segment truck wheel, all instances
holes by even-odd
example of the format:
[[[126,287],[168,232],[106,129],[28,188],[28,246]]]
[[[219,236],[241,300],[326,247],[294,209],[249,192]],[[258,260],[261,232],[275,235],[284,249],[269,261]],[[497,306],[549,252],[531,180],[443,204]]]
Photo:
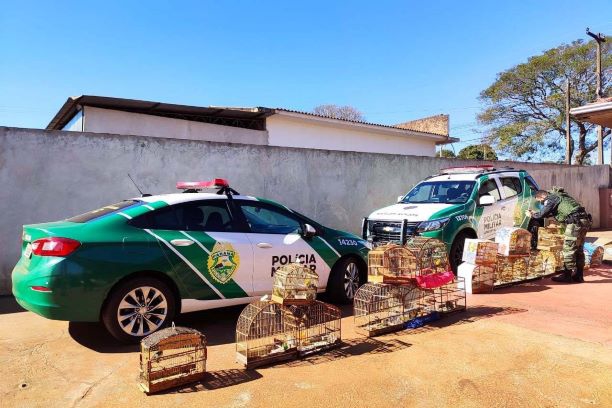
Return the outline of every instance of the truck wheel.
[[[449,254],[449,262],[452,270],[455,275],[457,274],[457,267],[461,264],[465,240],[470,235],[465,232],[460,232],[456,237],[451,246]]]
[[[136,343],[146,336],[170,324],[175,317],[176,309],[176,300],[173,291],[163,282],[154,278],[145,277],[132,279],[117,286],[110,294],[102,313],[102,320],[109,333],[118,340],[124,343]]]
[[[356,291],[362,283],[362,278],[365,273],[361,269],[358,262],[353,258],[349,257],[340,260],[333,266],[328,283],[327,292],[334,303],[346,304],[352,302]]]

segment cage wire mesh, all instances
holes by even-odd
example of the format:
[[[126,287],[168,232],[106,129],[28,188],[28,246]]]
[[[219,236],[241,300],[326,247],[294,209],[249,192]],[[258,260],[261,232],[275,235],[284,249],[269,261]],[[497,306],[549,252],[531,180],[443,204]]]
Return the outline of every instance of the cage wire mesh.
[[[526,279],[528,272],[529,255],[512,255],[508,256],[498,255],[497,272],[495,285],[500,285],[522,281]]]
[[[156,332],[148,336],[141,341],[140,365],[140,379],[139,384],[142,390],[148,394],[190,383],[201,379],[206,372],[207,351],[206,346],[206,337],[195,329],[174,326]]]
[[[560,229],[556,227],[542,227],[538,229],[538,240],[537,245],[538,249],[545,250],[561,249],[563,245],[564,241],[564,235],[560,233]]]
[[[416,259],[416,266],[419,274],[422,275],[434,273],[444,272],[450,269],[448,261],[446,246],[443,242],[437,239],[417,236],[410,239],[405,246],[413,255]]]
[[[497,264],[481,264],[474,267],[472,274],[472,293],[483,293],[492,292],[496,278],[497,270]]]
[[[307,304],[315,300],[318,286],[318,274],[307,266],[293,262],[292,264],[284,265],[275,270],[272,296],[272,300],[278,303],[285,304]]]
[[[319,301],[315,301],[306,305],[290,305],[283,308],[286,325],[290,327],[297,335],[297,348],[299,356],[303,356],[313,353],[329,349],[338,345],[341,340],[341,314],[340,309],[332,305]]]
[[[390,249],[395,247],[399,247],[399,245],[391,243],[388,243],[383,245],[377,246],[368,252],[368,276],[382,276],[388,273],[388,270],[384,263],[384,255],[386,251]]]
[[[558,270],[562,269],[564,265],[563,258],[561,250],[541,250],[540,253],[542,257],[543,273],[544,275],[548,275],[553,274]]]
[[[278,303],[269,301],[255,301],[245,307],[238,319],[236,330],[236,357],[238,362],[250,368],[296,357],[298,345],[297,341],[295,327],[287,323],[282,305]]]
[[[586,265],[594,267],[599,266],[603,263],[604,251],[604,247],[588,243],[584,245],[585,263]]]
[[[455,280],[432,290],[434,302],[434,309],[441,313],[449,313],[457,311],[462,311],[467,309],[466,296],[464,281],[464,278],[460,277],[456,277]]]
[[[543,260],[543,256],[541,251],[532,251],[529,257],[527,270],[526,279],[533,279],[542,277],[545,273],[545,266]]]
[[[495,242],[498,243],[498,250],[499,254],[508,256],[511,255],[529,255],[531,248],[531,233],[525,229],[513,227],[503,227],[496,230]]]
[[[421,289],[412,284],[400,285],[377,283],[366,283],[359,288],[354,299],[354,317],[356,332],[368,336],[375,336],[403,329],[407,321],[430,312],[433,308],[433,299],[425,299],[433,296],[432,292]]]

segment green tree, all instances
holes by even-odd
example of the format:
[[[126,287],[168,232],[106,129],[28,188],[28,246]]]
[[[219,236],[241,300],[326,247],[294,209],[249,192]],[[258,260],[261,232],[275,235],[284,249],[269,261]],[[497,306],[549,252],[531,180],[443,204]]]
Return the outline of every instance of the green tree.
[[[570,81],[571,107],[578,107],[595,100],[596,77],[595,72],[595,43],[578,40],[569,45],[565,44],[529,58],[526,62],[515,66],[497,75],[495,82],[479,94],[485,107],[478,117],[479,122],[487,127],[486,140],[498,150],[514,158],[528,160],[538,158],[563,157],[565,150],[565,82]],[[572,120],[571,125],[572,136],[571,149],[577,164],[583,164],[587,155],[597,147],[593,125]],[[602,65],[609,68],[612,64],[612,56],[609,40],[602,46]],[[612,69],[604,70],[602,88],[605,96],[609,91]],[[610,134],[609,128],[604,137]]]
[[[453,150],[447,149],[442,149],[437,155],[438,157],[449,158],[455,158],[456,156],[456,155]]]
[[[490,145],[484,144],[479,144],[477,145],[471,145],[461,149],[457,157],[462,159],[483,160],[498,160],[496,152],[492,149]]]
[[[319,115],[337,119],[340,119],[354,121],[364,121],[365,119],[361,111],[349,105],[341,106],[336,105],[332,104],[326,104],[317,106],[313,109],[312,113]]]

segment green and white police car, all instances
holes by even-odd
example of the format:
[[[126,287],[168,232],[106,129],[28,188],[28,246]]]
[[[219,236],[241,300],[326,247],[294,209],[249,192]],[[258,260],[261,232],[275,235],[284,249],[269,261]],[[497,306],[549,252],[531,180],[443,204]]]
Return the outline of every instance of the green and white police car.
[[[63,221],[23,226],[22,255],[12,273],[13,293],[20,305],[27,309],[50,319],[73,321],[102,321],[112,335],[122,341],[136,341],[170,323],[178,313],[182,313],[247,303],[271,292],[274,272],[280,266],[295,262],[305,264],[319,274],[319,291],[327,291],[334,302],[350,302],[360,284],[366,281],[368,243],[354,235],[326,227],[282,205],[269,200],[238,194],[222,178],[209,182],[177,183],[183,193],[139,197],[114,204]],[[205,188],[217,188],[217,194],[200,192]]]
[[[484,165],[443,169],[441,173],[430,177],[419,183],[407,194],[398,198],[398,203],[375,211],[365,218],[363,224],[363,238],[373,243],[396,242],[404,243],[410,236],[419,235],[439,239],[446,243],[449,253],[449,261],[454,272],[461,262],[464,240],[470,238],[493,239],[499,227],[514,226],[529,229],[535,238],[539,224],[525,215],[526,210],[535,208],[534,194],[538,189],[538,185],[526,171]]]

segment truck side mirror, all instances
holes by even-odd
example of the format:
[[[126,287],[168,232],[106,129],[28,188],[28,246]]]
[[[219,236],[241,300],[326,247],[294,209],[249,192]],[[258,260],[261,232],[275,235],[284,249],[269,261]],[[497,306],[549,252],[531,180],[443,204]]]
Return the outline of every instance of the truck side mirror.
[[[488,194],[481,196],[479,200],[479,205],[482,206],[487,206],[491,205],[495,203],[495,198],[491,195]]]
[[[315,236],[316,234],[316,229],[311,225],[306,223],[303,227],[302,236],[305,238],[311,238]]]
[[[403,202],[401,201],[403,200],[405,196],[402,195],[398,196],[397,201],[397,203]]]

